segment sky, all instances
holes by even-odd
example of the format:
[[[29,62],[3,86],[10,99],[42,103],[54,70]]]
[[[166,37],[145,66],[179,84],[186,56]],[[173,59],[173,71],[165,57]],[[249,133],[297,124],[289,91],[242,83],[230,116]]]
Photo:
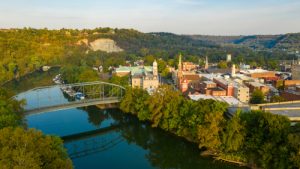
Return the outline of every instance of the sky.
[[[300,32],[300,0],[1,0],[0,7],[0,28],[21,28],[25,27],[54,29],[67,28],[77,28],[77,29],[102,27],[123,28],[130,28],[145,32],[169,32],[179,34],[225,35],[242,35],[265,34],[282,34],[287,33]]]

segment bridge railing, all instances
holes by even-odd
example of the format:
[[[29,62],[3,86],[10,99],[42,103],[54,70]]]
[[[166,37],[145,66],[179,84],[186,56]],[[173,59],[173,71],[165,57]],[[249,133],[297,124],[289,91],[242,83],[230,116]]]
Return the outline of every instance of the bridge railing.
[[[19,95],[12,97],[18,100],[25,99],[27,100],[27,105],[24,107],[26,111],[30,111],[36,109],[41,109],[51,107],[69,105],[73,104],[74,105],[78,104],[79,105],[86,103],[104,100],[117,100],[115,99],[121,100],[125,92],[125,88],[122,86],[105,82],[98,81],[94,82],[87,82],[83,83],[67,84],[48,86],[34,88],[25,92],[19,94]],[[79,100],[74,97],[75,92],[79,92],[84,93],[85,99]],[[72,96],[66,92],[65,88],[72,89],[73,96]]]

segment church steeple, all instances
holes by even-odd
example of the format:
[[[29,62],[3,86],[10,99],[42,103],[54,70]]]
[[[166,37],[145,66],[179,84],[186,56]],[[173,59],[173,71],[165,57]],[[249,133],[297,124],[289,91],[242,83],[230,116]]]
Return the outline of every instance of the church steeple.
[[[209,65],[208,67],[208,57],[206,55],[205,65],[205,69],[208,69]]]
[[[182,65],[182,56],[180,52],[179,57],[178,69],[177,74],[177,85],[179,86],[183,76]]]
[[[153,74],[156,78],[158,75],[158,65],[156,59],[153,63]]]
[[[182,56],[180,52],[179,57],[178,70],[181,71],[182,71]]]

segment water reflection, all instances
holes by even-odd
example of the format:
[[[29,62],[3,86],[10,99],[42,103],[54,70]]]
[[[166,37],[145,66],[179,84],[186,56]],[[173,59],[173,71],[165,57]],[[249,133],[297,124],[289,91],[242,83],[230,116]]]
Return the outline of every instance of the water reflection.
[[[139,122],[135,117],[129,115],[125,115],[118,110],[98,110],[94,108],[88,108],[87,110],[89,122],[96,126],[100,126],[101,122],[106,119],[112,118],[119,127],[111,132],[101,133],[90,138],[77,141],[70,143],[66,143],[66,145],[72,158],[73,158],[74,164],[80,168],[83,166],[81,159],[95,159],[90,161],[93,163],[92,168],[103,167],[102,165],[109,166],[106,162],[97,160],[99,158],[103,158],[102,154],[111,155],[111,151],[115,157],[109,162],[127,160],[127,163],[133,163],[137,162],[134,158],[122,155],[124,154],[123,150],[132,149],[137,145],[142,152],[134,154],[138,156],[142,155],[145,163],[136,167],[132,166],[129,168],[144,168],[143,165],[150,168],[173,169],[194,169],[198,168],[207,169],[230,169],[239,168],[239,167],[227,164],[219,161],[215,161],[209,158],[204,158],[200,157],[200,153],[196,145],[189,143],[182,139],[158,129],[154,129],[148,124]],[[114,165],[109,168],[128,168],[126,164]]]
[[[86,111],[88,115],[88,119],[89,123],[93,124],[96,127],[100,127],[102,122],[107,119],[109,118],[109,114],[107,110],[100,109],[95,106],[88,106],[90,107],[82,108],[82,109]]]
[[[26,118],[29,128],[35,128],[41,130],[47,134],[53,134],[61,136],[75,136],[64,143],[72,159],[76,169],[124,169],[128,168],[133,169],[151,169],[155,168],[168,169],[238,169],[240,167],[217,161],[207,158],[200,157],[200,153],[196,145],[191,144],[177,137],[160,130],[151,128],[148,124],[139,122],[136,118],[129,115],[126,115],[118,110],[101,110],[93,106],[88,108],[71,109],[48,113],[28,116]],[[39,86],[51,85],[53,77],[58,73],[58,69],[50,72],[33,74],[24,78],[19,82],[12,82],[7,84],[6,87],[17,92],[21,92]]]
[[[53,84],[52,80],[59,72],[60,68],[56,67],[52,68],[49,71],[45,72],[37,71],[30,74],[22,77],[18,80],[13,80],[5,84],[3,87],[10,91],[13,91],[14,93],[18,93],[26,91],[36,87],[47,86]]]
[[[80,140],[82,141],[75,141],[67,142],[65,143],[68,150],[69,157],[73,160],[80,158],[89,156],[106,151],[108,151],[123,141],[122,137],[116,133],[102,133],[95,136],[83,139]]]

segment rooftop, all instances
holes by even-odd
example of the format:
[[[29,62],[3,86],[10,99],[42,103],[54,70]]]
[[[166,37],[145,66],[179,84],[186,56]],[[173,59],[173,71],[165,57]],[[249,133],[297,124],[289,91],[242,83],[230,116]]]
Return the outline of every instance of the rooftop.
[[[202,77],[205,78],[207,80],[213,80],[213,78],[216,78],[221,77],[221,74],[199,74],[201,78]]]
[[[265,86],[267,85],[257,82],[249,82],[249,84],[255,87],[258,87]]]
[[[237,99],[231,96],[215,96],[200,94],[196,95],[189,95],[189,98],[196,101],[201,99],[205,100],[208,99],[212,99],[218,101],[224,102],[230,105],[231,106],[235,106],[244,104]]]
[[[193,81],[198,80],[200,80],[200,76],[197,74],[192,74],[188,75],[184,75],[184,79]]]
[[[206,70],[208,73],[221,73],[222,74],[231,73],[231,68],[222,69],[216,68],[210,68]]]
[[[269,71],[264,69],[248,69],[246,70],[240,70],[240,72],[246,74],[261,73],[271,72],[273,71]]]
[[[216,80],[221,83],[225,85],[231,85],[232,83],[233,82],[229,79],[221,78],[213,78]]]
[[[127,66],[121,66],[118,68],[116,68],[116,72],[131,72],[132,77],[133,75],[146,74],[153,71],[153,70],[152,66],[135,66],[131,67]]]
[[[217,84],[212,81],[203,81],[203,83],[208,84]]]

